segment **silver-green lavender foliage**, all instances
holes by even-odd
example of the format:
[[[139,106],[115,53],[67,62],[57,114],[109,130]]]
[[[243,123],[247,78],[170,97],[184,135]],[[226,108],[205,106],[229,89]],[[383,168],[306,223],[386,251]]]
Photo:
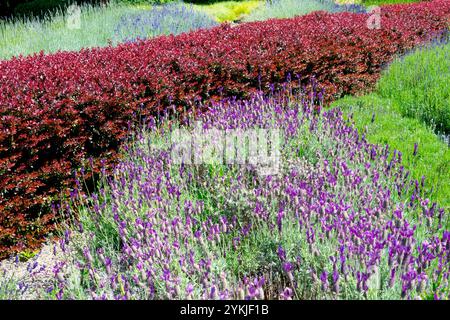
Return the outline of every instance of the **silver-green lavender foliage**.
[[[177,34],[200,28],[206,28],[217,24],[207,14],[197,11],[190,6],[179,3],[169,3],[164,5],[148,7],[133,7],[118,3],[111,3],[110,5],[97,7],[86,5],[82,6],[79,21],[68,20],[67,11],[60,11],[44,19],[37,19],[29,18],[25,20],[0,21],[0,59],[9,59],[15,56],[21,55],[28,56],[39,52],[52,53],[58,51],[77,51],[83,48],[102,47],[141,38],[147,38],[165,34]]]

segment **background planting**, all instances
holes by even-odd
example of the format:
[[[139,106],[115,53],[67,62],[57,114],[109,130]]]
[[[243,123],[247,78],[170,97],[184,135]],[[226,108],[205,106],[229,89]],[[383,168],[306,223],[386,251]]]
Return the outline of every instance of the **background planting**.
[[[208,28],[217,25],[213,18],[200,11],[196,10],[191,6],[186,6],[182,4],[169,4],[162,6],[155,6],[147,10],[138,13],[134,13],[122,16],[116,26],[114,31],[113,42],[115,44],[124,42],[135,41],[139,39],[145,39],[160,35],[176,35],[185,32],[202,28]]]
[[[348,11],[355,12],[365,12],[365,7],[360,5],[347,5],[344,3],[340,5],[332,0],[266,0],[265,2],[243,19],[246,21],[257,21],[266,20],[272,18],[289,18],[294,16],[307,14],[314,11],[325,10],[323,11],[334,12]]]
[[[234,1],[222,1],[218,2],[214,1],[208,2],[200,2],[192,1],[195,3],[194,7],[214,17],[219,22],[227,22],[238,21],[261,5],[261,0],[250,0],[242,1],[236,0]]]
[[[366,89],[374,84],[383,65],[390,61],[395,54],[402,53],[447,27],[450,5],[448,1],[438,0],[409,6],[391,6],[383,10],[383,29],[368,30],[366,26],[367,15],[347,13],[331,14],[321,12],[291,19],[249,23],[234,27],[227,25],[177,36],[165,36],[151,40],[105,48],[60,53],[46,56],[42,54],[0,62],[0,120],[0,187],[3,191],[0,200],[0,250],[3,254],[29,246],[36,246],[53,227],[55,215],[48,212],[48,204],[67,187],[73,185],[73,170],[92,157],[92,166],[98,170],[101,159],[106,158],[106,166],[115,160],[118,147],[127,134],[130,123],[138,114],[142,117],[164,113],[170,110],[180,112],[193,107],[198,100],[218,99],[224,96],[244,97],[257,89],[270,90],[270,84],[283,82],[292,75],[301,86],[312,74],[323,86],[327,100]]]
[[[370,299],[416,299],[447,298],[449,293],[450,239],[448,214],[427,198],[427,191],[421,182],[410,179],[410,174],[402,165],[403,153],[388,147],[368,143],[363,135],[346,121],[338,109],[324,112],[316,107],[320,104],[314,93],[294,95],[289,91],[279,95],[265,96],[258,94],[245,101],[228,100],[210,104],[207,113],[198,117],[204,129],[215,128],[221,130],[259,128],[277,128],[281,130],[281,165],[279,174],[264,176],[257,175],[259,166],[215,163],[197,166],[176,164],[171,161],[171,130],[178,125],[150,126],[144,134],[138,134],[110,179],[102,180],[100,192],[88,197],[74,193],[66,215],[79,217],[60,241],[60,248],[68,261],[55,263],[53,293],[59,299]],[[212,144],[220,143],[220,138],[215,135]]]
[[[396,109],[393,102],[389,99],[380,97],[376,92],[370,95],[359,97],[346,97],[335,102],[332,106],[341,108],[354,122],[356,126],[365,136],[369,142],[378,144],[387,145],[400,151],[403,155],[402,163],[411,174],[412,178],[421,181],[425,176],[424,183],[427,189],[432,190],[428,195],[431,201],[435,201],[448,210],[450,210],[450,150],[447,143],[441,139],[426,125],[418,119],[405,117]]]
[[[392,4],[398,4],[411,3],[425,1],[423,0],[360,0],[359,2],[367,6]],[[428,0],[424,0],[426,1]]]
[[[174,0],[5,0],[0,3],[0,17],[2,16],[16,19],[22,17],[33,17],[42,18],[47,17],[58,11],[64,10],[69,6],[73,4],[82,5],[103,5],[111,3],[121,3],[129,5],[148,4],[161,4],[173,1]]]

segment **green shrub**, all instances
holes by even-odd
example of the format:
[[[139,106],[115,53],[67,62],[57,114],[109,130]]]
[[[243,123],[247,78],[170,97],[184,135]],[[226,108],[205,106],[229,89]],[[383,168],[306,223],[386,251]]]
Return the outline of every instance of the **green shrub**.
[[[390,99],[395,107],[402,115],[417,118],[434,128],[436,132],[450,134],[450,43],[442,46],[435,46],[421,48],[406,57],[397,59],[384,73],[381,78],[378,85],[378,92],[382,97]]]

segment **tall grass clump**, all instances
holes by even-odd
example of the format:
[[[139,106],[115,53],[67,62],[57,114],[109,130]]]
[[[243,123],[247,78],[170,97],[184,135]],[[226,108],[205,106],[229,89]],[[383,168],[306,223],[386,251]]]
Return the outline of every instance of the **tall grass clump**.
[[[76,219],[60,243],[67,259],[54,266],[55,284],[52,293],[59,299],[323,299],[428,299],[449,297],[450,238],[448,213],[427,198],[428,192],[420,181],[410,179],[410,174],[402,165],[403,154],[386,146],[370,144],[343,116],[339,108],[324,112],[321,108],[320,95],[283,93],[268,96],[257,94],[247,101],[228,100],[210,104],[207,114],[199,115],[195,124],[190,117],[182,128],[195,135],[195,127],[210,137],[201,146],[220,146],[233,129],[242,130],[255,129],[280,130],[280,135],[269,142],[268,151],[281,146],[269,162],[280,160],[279,171],[264,171],[255,158],[249,158],[241,164],[224,161],[230,149],[212,148],[213,161],[191,164],[189,156],[181,163],[174,161],[173,154],[181,151],[171,136],[178,127],[175,123],[158,125],[151,121],[143,133],[136,135],[133,143],[124,149],[126,157],[116,168],[112,176],[101,181],[99,192],[86,197],[74,191],[70,202],[62,210]]]
[[[61,10],[42,19],[32,18],[9,20],[0,20],[0,59],[7,59],[21,55],[25,56],[40,52],[51,53],[58,51],[77,51],[83,48],[100,47],[117,44],[137,37],[142,38],[172,33],[177,34],[199,28],[206,28],[216,23],[205,13],[201,13],[191,7],[180,3],[157,6],[131,6],[114,2],[106,6],[99,6],[85,5],[81,6],[81,19],[80,28],[68,28],[66,12]]]
[[[361,3],[367,6],[382,5],[405,4],[408,3],[420,2],[424,0],[360,0],[360,4]]]
[[[365,12],[364,7],[357,4],[338,4],[331,0],[266,0],[264,3],[243,19],[246,21],[259,21],[274,18],[289,18],[300,15],[304,15],[316,11],[340,12],[344,11],[357,12]]]
[[[450,43],[442,45],[436,44],[419,48],[409,55],[398,59],[383,73],[378,85],[377,90],[382,97],[390,99],[396,109],[400,111],[402,115],[418,119],[435,129],[435,132],[446,135],[450,135]]]

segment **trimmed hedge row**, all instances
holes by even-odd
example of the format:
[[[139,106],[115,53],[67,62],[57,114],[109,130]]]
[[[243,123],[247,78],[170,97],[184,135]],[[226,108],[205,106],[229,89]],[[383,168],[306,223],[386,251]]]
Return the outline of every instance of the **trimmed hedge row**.
[[[303,81],[313,76],[322,84],[329,99],[367,89],[375,83],[383,66],[392,60],[394,55],[408,50],[446,28],[450,15],[450,1],[437,0],[418,4],[389,6],[382,9],[381,29],[367,29],[367,14],[317,12],[297,18],[243,24],[236,27],[228,25],[175,36],[165,36],[132,44],[47,55],[42,54],[0,62],[0,257],[23,248],[37,246],[53,228],[55,215],[49,208],[49,202],[74,183],[73,170],[81,166],[88,157],[93,157],[94,168],[98,168],[100,159],[106,159],[107,166],[115,161],[118,147],[127,134],[130,120],[135,120],[137,111],[144,116],[154,115],[174,104],[179,112],[190,108],[196,99],[208,100],[226,96],[242,97],[258,88],[269,89],[271,83],[283,83],[289,74],[296,75]]]

